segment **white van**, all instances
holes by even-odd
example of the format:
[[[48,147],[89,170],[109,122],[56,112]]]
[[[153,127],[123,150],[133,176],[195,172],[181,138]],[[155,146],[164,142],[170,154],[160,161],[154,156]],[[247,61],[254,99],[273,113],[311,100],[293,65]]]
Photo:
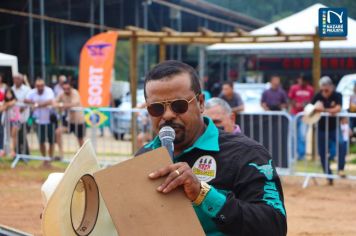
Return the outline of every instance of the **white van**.
[[[11,71],[12,75],[17,74],[18,74],[18,58],[15,56],[7,54],[1,53],[0,54],[0,67],[11,67]]]
[[[342,109],[345,110],[349,109],[350,96],[354,93],[354,87],[356,83],[356,74],[350,74],[343,76],[339,82],[336,88],[336,91],[342,94],[343,98],[343,104]]]

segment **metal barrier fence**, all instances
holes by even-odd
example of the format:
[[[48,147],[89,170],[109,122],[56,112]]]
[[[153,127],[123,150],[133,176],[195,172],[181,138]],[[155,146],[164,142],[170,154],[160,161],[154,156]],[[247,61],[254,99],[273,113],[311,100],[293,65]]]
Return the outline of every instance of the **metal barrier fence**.
[[[281,111],[263,111],[265,112],[245,113],[247,112],[242,113],[237,116],[237,122],[240,126],[242,133],[262,144],[271,154],[274,164],[277,168],[278,172],[283,175],[289,175],[292,171],[291,167],[292,159],[292,134],[291,136],[292,121],[291,117],[288,113]]]
[[[62,161],[69,162],[78,149],[81,142],[88,138],[92,140],[99,162],[103,165],[110,165],[130,158],[138,146],[152,139],[151,123],[146,111],[141,109],[122,110],[118,108],[102,108],[95,110],[80,108],[73,108],[70,114],[81,114],[85,117],[79,122],[71,122],[61,116],[57,116],[57,121],[47,125],[41,125],[34,123],[15,123],[8,119],[8,112],[2,112],[3,124],[0,128],[0,134],[3,138],[3,148],[8,154],[13,150],[16,154],[11,167],[15,167],[20,160],[50,160],[57,155]],[[298,140],[297,131],[300,125],[303,113],[292,116],[285,112],[268,111],[257,113],[242,113],[238,115],[237,122],[240,126],[243,133],[261,143],[271,154],[278,172],[282,175],[293,175],[306,177],[303,186],[306,187],[312,177],[335,179],[340,178],[338,174],[328,172],[324,174],[323,169],[328,170],[329,163],[334,171],[338,169],[345,155],[349,154],[349,140],[341,144],[341,136],[340,125],[352,122],[356,123],[356,114],[350,113],[340,113],[332,117],[326,113],[322,113],[326,127],[329,127],[329,122],[334,119],[335,132],[330,132],[326,128],[322,133],[318,124],[306,128],[314,131],[314,135],[309,135],[306,139],[313,152],[302,161],[298,161]],[[346,163],[346,178],[356,180],[356,168]],[[41,154],[41,145],[39,144],[46,140],[46,155]],[[316,152],[321,148],[324,148],[321,166],[320,159]],[[52,142],[53,156],[48,153],[49,146],[48,142]],[[103,119],[109,124],[104,127],[98,126]],[[17,137],[14,137],[13,127],[17,128]],[[61,140],[63,152],[61,152],[58,140]],[[336,162],[330,160],[329,156],[335,156]],[[84,127],[84,122],[93,124],[88,127]]]
[[[311,178],[318,178],[337,179],[344,178],[356,180],[356,166],[350,165],[347,164],[346,158],[350,152],[350,124],[356,125],[356,114],[344,112],[333,115],[326,113],[321,113],[321,120],[313,125],[306,125],[302,120],[304,113],[300,112],[294,117],[293,124],[294,129],[293,148],[294,155],[293,165],[294,175],[306,177],[302,187],[307,187],[308,184]],[[305,135],[306,143],[311,151],[304,160],[298,162],[298,146],[301,142],[298,136],[298,130],[305,124]],[[338,174],[334,172],[339,172]]]
[[[7,118],[7,112],[3,112],[4,119],[2,127],[4,131],[4,149],[6,153],[15,156],[12,165],[13,169],[20,160],[38,160],[49,161],[55,159],[69,162],[80,146],[86,139],[90,138],[96,151],[98,160],[101,165],[110,165],[127,159],[131,157],[136,147],[133,147],[132,142],[140,145],[152,137],[150,121],[145,110],[138,109],[122,110],[115,108],[102,108],[94,110],[81,108],[72,108],[66,119],[61,113],[56,115],[57,121],[52,121],[48,124],[39,124],[34,120],[32,124],[24,123],[15,124]],[[81,114],[82,119],[71,121],[69,114]],[[17,137],[13,137],[11,134],[15,126],[17,126]],[[107,123],[106,126],[100,127],[100,123]],[[45,147],[45,153],[42,152]],[[87,123],[91,123],[90,127]]]

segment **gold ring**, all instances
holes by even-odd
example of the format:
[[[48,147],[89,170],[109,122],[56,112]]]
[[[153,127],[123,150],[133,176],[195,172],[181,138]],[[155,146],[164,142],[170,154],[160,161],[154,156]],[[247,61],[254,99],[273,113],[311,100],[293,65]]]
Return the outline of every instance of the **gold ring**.
[[[180,174],[181,173],[177,170],[175,170],[175,174],[176,172],[179,177]]]

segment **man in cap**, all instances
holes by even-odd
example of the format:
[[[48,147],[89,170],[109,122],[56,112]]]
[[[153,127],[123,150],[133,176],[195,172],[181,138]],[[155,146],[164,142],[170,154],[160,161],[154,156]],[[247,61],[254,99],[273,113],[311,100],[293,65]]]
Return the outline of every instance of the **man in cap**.
[[[283,196],[281,184],[268,152],[263,146],[241,134],[231,134],[218,129],[210,118],[203,117],[204,107],[204,97],[201,92],[200,82],[196,71],[190,66],[178,61],[165,61],[152,69],[145,78],[144,91],[148,112],[152,122],[153,129],[156,135],[163,126],[170,126],[175,130],[174,151],[174,163],[156,170],[149,174],[149,178],[154,179],[164,177],[164,181],[156,190],[161,193],[168,195],[177,188],[183,188],[186,196],[192,203],[206,235],[252,235],[256,236],[263,235],[286,235],[287,230],[286,213],[283,202]],[[139,150],[137,155],[160,147],[161,143],[157,135],[152,141]]]

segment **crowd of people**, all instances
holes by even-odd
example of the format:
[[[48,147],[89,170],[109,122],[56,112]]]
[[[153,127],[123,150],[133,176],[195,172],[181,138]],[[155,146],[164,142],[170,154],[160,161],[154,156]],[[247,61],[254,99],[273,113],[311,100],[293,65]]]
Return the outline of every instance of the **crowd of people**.
[[[28,130],[29,121],[36,124],[36,131],[38,138],[41,156],[54,157],[55,144],[58,143],[59,154],[57,158],[63,158],[63,152],[62,135],[64,132],[69,133],[74,133],[77,138],[80,147],[84,142],[85,130],[85,125],[84,114],[82,110],[71,110],[72,107],[81,107],[80,97],[78,92],[71,84],[64,75],[59,76],[58,82],[53,89],[47,85],[43,79],[36,79],[32,89],[22,74],[13,75],[13,86],[9,87],[3,83],[3,76],[0,74],[0,95],[2,123],[0,130],[0,144],[1,156],[5,156],[5,137],[10,138],[3,134],[9,132],[11,141],[9,156],[14,157],[18,154],[29,154],[30,150],[27,140],[26,134]],[[50,161],[44,161],[44,166],[50,166]],[[45,144],[48,143],[48,148]]]
[[[327,113],[318,122],[317,137],[318,151],[321,163],[324,173],[332,175],[330,164],[335,158],[338,153],[338,175],[345,178],[345,172],[344,172],[348,141],[351,134],[351,131],[347,117],[336,118],[335,115],[341,112],[343,103],[342,94],[336,91],[333,81],[327,76],[322,77],[319,82],[319,90],[315,95],[313,89],[302,76],[298,78],[296,84],[290,87],[288,94],[281,88],[279,76],[271,76],[271,88],[263,93],[261,103],[265,110],[284,110],[288,111],[288,104],[290,104],[290,113],[294,116],[300,112],[302,112],[307,104],[313,104],[315,107],[314,111],[320,113]],[[297,148],[298,160],[304,160],[306,151],[305,139],[307,132],[307,125],[300,119],[298,119],[295,133],[297,140]],[[350,99],[350,105],[349,112],[354,112],[354,104],[355,94]],[[332,184],[333,180],[330,178],[328,183]]]
[[[288,93],[281,87],[281,78],[277,75],[270,76],[270,88],[265,90],[261,97],[261,107],[266,111],[286,111],[296,118],[296,130],[293,131],[294,136],[297,140],[296,145],[298,160],[304,160],[306,153],[306,139],[308,127],[299,116],[297,120],[297,114],[304,111],[306,104],[314,104],[314,112],[322,113],[326,113],[318,122],[317,136],[318,142],[318,151],[322,167],[326,174],[332,174],[330,163],[338,153],[338,175],[345,178],[345,172],[344,172],[348,141],[350,137],[352,128],[356,123],[354,119],[350,119],[350,124],[348,117],[335,117],[336,114],[342,112],[342,94],[336,91],[334,83],[329,77],[325,76],[320,79],[319,86],[319,90],[316,94],[313,88],[303,76],[299,76],[294,84],[290,87]],[[240,112],[244,111],[244,105],[240,95],[234,91],[232,81],[228,81],[223,83],[219,98],[213,98],[206,101],[206,115],[211,117],[218,127],[223,125],[223,121],[235,120],[236,115]],[[355,84],[354,94],[350,98],[350,103],[349,112],[356,112],[356,86]],[[224,130],[232,131],[231,125],[227,125]],[[212,109],[213,104],[218,104],[216,108]],[[332,184],[333,180],[329,178],[329,183]]]
[[[79,93],[71,84],[64,75],[60,75],[56,84],[52,88],[46,85],[44,79],[37,79],[32,89],[22,74],[13,75],[13,86],[8,88],[0,73],[0,115],[2,123],[0,127],[0,157],[5,155],[4,145],[6,141],[3,137],[11,138],[9,156],[14,157],[16,153],[29,154],[30,150],[26,138],[29,120],[36,124],[36,130],[39,142],[41,155],[45,156],[54,157],[55,144],[59,145],[57,158],[61,159],[64,155],[62,137],[64,133],[73,133],[77,138],[80,147],[84,142],[86,128],[83,111],[70,109],[81,106]],[[281,78],[277,75],[271,75],[270,80],[270,87],[264,91],[261,97],[261,107],[266,111],[288,111],[293,117],[302,112],[307,104],[315,104],[315,112],[324,112],[333,115],[342,111],[342,95],[335,91],[335,87],[330,77],[323,77],[320,81],[320,91],[315,94],[313,88],[303,76],[299,76],[287,92],[281,87]],[[343,118],[337,123],[335,117],[322,117],[318,124],[318,151],[323,169],[325,173],[331,174],[330,161],[334,159],[338,148],[338,171],[340,176],[345,176],[344,170],[346,153],[350,130],[348,119]],[[236,133],[242,132],[236,121],[237,115],[245,110],[245,105],[240,95],[235,89],[233,81],[225,81],[220,88],[220,93],[215,97],[210,98],[209,93],[205,91],[206,104],[205,115],[211,117],[216,126],[229,132]],[[306,152],[306,141],[307,125],[300,119],[296,119],[296,130],[293,131],[296,139],[298,160],[304,160]],[[139,147],[152,138],[147,129],[143,134],[139,134],[138,139]],[[350,97],[350,103],[349,112],[356,112],[356,85],[355,94]],[[355,125],[355,121],[350,119],[351,127]],[[4,127],[9,127],[7,132]],[[340,133],[340,139],[336,136]],[[50,165],[47,161],[44,165]]]

